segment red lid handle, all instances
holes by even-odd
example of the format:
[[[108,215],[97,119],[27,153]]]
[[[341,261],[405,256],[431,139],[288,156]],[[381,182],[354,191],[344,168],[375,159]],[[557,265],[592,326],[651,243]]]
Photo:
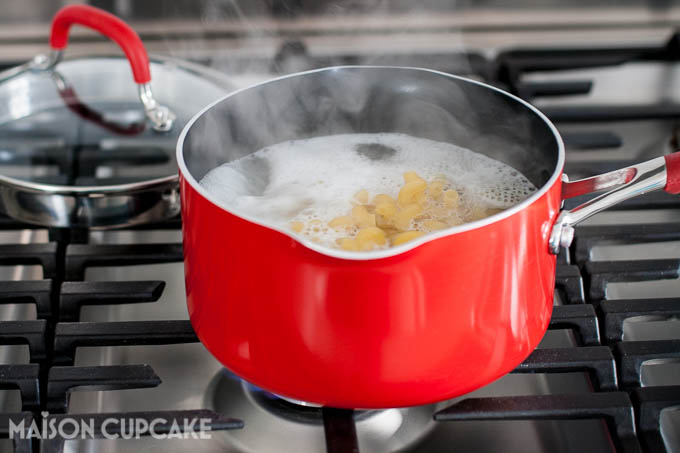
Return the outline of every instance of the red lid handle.
[[[665,157],[667,181],[664,190],[672,194],[676,194],[680,193],[680,151],[664,156]]]
[[[139,84],[147,83],[151,81],[148,56],[141,40],[135,31],[127,24],[117,17],[101,9],[86,5],[71,5],[63,8],[54,16],[49,40],[52,48],[56,50],[62,50],[67,46],[69,29],[74,23],[93,29],[114,40],[122,49],[130,63],[135,81]]]

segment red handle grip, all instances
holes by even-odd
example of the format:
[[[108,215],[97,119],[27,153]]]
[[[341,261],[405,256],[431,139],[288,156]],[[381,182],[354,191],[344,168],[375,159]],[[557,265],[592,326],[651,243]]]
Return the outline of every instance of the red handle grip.
[[[103,10],[87,5],[71,5],[61,9],[53,18],[49,42],[51,47],[56,50],[61,50],[65,48],[68,42],[68,35],[71,25],[77,24],[91,28],[114,40],[122,49],[130,63],[135,82],[140,84],[147,83],[151,80],[149,66],[149,58],[141,40],[135,31],[127,24],[117,17]]]
[[[676,194],[680,193],[680,151],[664,156],[665,157],[667,180],[664,190],[672,194]]]

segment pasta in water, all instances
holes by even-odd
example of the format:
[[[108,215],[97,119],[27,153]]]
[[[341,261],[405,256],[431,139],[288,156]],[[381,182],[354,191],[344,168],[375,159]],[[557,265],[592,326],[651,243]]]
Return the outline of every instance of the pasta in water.
[[[348,134],[285,142],[265,148],[250,155],[213,169],[201,180],[201,184],[217,202],[230,211],[261,223],[286,230],[305,239],[326,246],[353,252],[366,252],[400,245],[428,234],[487,217],[524,200],[536,190],[535,186],[513,168],[483,155],[449,144],[398,134]]]

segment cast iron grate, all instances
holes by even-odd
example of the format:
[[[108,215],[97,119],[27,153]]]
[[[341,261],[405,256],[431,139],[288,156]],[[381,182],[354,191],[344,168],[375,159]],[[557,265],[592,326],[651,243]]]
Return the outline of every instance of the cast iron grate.
[[[0,345],[15,345],[24,344],[28,345],[30,358],[30,362],[37,363],[44,361],[47,357],[46,344],[47,320],[14,320],[12,321],[0,321]]]
[[[615,351],[619,361],[621,385],[624,389],[634,389],[642,386],[641,367],[645,362],[653,360],[676,360],[680,359],[680,339],[675,340],[624,341],[616,344]]]
[[[45,318],[51,315],[51,305],[52,281],[48,279],[37,281],[0,281],[0,304],[32,303],[36,305],[37,318]]]
[[[22,413],[0,413],[0,439],[9,437],[9,421],[17,423],[23,420],[27,428],[34,419],[38,427],[52,419],[58,421],[67,412],[71,393],[82,389],[111,391],[161,386],[161,379],[148,364],[101,366],[72,366],[78,347],[111,345],[174,344],[197,342],[189,321],[144,321],[89,323],[78,322],[80,308],[85,305],[126,304],[157,301],[164,290],[165,281],[82,282],[86,268],[92,266],[127,265],[182,261],[182,244],[156,244],[116,247],[88,245],[86,230],[49,230],[50,243],[44,244],[0,244],[0,265],[41,265],[46,280],[0,282],[0,304],[35,304],[37,320],[0,321],[0,345],[28,345],[30,364],[0,364],[0,389],[15,389],[20,393]],[[101,423],[108,417],[143,418],[149,421],[161,418],[168,420],[167,424],[156,425],[156,433],[168,431],[173,421],[199,417],[208,419],[210,430],[241,429],[244,422],[204,409],[195,410],[97,414],[68,414],[76,420],[95,421],[95,438],[102,437]],[[61,452],[64,448],[63,438],[40,442],[14,437],[13,442],[15,452]],[[2,217],[0,228],[10,230],[31,227]],[[176,229],[181,226],[177,218],[166,223],[136,228]],[[44,419],[45,410],[52,414]]]
[[[593,261],[586,263],[585,267],[587,275],[588,293],[591,303],[597,303],[606,298],[608,284],[616,282],[638,282],[677,279],[680,268],[680,259],[647,259],[641,260],[601,261]]]
[[[630,62],[677,62],[680,58],[680,33],[676,32],[662,45],[641,47],[575,48],[550,48],[546,46],[532,49],[517,49],[501,52],[496,59],[496,71],[495,78],[513,93],[525,98],[529,98],[546,91],[555,95],[588,94],[592,87],[592,80],[565,80],[548,84],[522,81],[521,76],[527,72],[544,71],[555,71],[620,65]],[[542,109],[554,122],[586,122],[590,123],[626,120],[676,118],[680,115],[680,106],[672,103],[647,105],[620,105],[613,108],[609,105],[569,105]]]
[[[640,452],[641,450],[636,434],[633,407],[627,392],[600,392],[585,394],[563,395],[543,395],[477,398],[465,399],[436,413],[435,420],[443,421],[476,420],[515,420],[538,419],[587,419],[600,418],[606,421],[618,450],[625,452]]]
[[[662,411],[671,408],[676,408],[680,406],[680,386],[661,386],[657,387],[644,387],[633,390],[632,398],[635,404],[639,430],[638,430],[641,442],[647,452],[652,452],[665,451],[666,447],[661,433],[660,420]]]
[[[100,305],[123,304],[149,302],[158,300],[162,293],[166,283],[162,281],[88,282],[69,281],[62,283],[59,298],[59,321],[77,321],[80,313],[80,308],[85,305]]]
[[[79,390],[85,387],[89,390],[114,390],[155,387],[161,384],[161,380],[148,364],[137,365],[87,366],[55,366],[50,369],[48,377],[47,394],[47,408],[50,413],[65,413],[68,409],[71,392]]]
[[[556,280],[555,285],[557,290],[564,295],[564,301],[569,304],[581,303],[581,304],[585,303],[585,297],[583,280],[579,268],[573,265],[558,264],[556,271]]]
[[[549,328],[552,329],[569,329],[573,331],[579,344],[586,346],[600,345],[600,334],[598,320],[594,307],[588,303],[582,305],[560,305],[554,306]]]
[[[183,320],[166,320],[164,321],[135,321],[91,322],[58,323],[55,330],[54,351],[54,362],[61,364],[73,364],[77,347],[93,346],[161,345],[189,343],[198,341],[189,321]]]
[[[680,299],[666,298],[658,299],[621,299],[613,301],[603,301],[599,304],[599,308],[603,322],[604,340],[607,344],[613,344],[617,342],[623,341],[624,329],[624,323],[627,319],[639,317],[652,317],[657,320],[662,319],[667,320],[673,317],[680,317]]]
[[[39,365],[35,364],[6,364],[0,366],[0,389],[19,389],[22,402],[22,411],[34,411],[40,408],[39,370]]]
[[[66,248],[65,267],[65,280],[77,281],[83,280],[86,267],[97,266],[118,266],[142,264],[153,264],[183,261],[182,244],[131,244],[105,245],[71,244]]]
[[[512,372],[517,373],[561,373],[575,371],[585,371],[590,374],[592,383],[597,391],[612,391],[617,389],[616,367],[611,350],[605,346],[589,346],[591,347],[571,348],[537,349],[521,364]]]
[[[44,278],[52,278],[56,276],[57,268],[57,243],[42,243],[38,244],[0,244],[0,265],[38,265],[42,266]]]
[[[603,244],[615,244],[638,243],[661,242],[667,241],[680,240],[680,230],[676,223],[659,223],[657,224],[632,224],[622,228],[617,225],[578,226],[578,233],[572,246],[574,259],[578,263],[583,264],[591,259],[591,252],[595,246]]]

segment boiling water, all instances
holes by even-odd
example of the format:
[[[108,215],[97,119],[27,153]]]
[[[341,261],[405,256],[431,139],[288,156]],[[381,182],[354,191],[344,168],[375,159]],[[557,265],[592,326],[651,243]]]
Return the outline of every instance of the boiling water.
[[[291,221],[305,222],[305,229],[299,233],[322,244],[337,248],[336,240],[348,233],[329,228],[327,224],[332,218],[347,215],[356,201],[352,197],[361,189],[366,189],[371,196],[382,193],[396,197],[400,187],[404,184],[403,173],[413,171],[426,180],[443,176],[460,195],[459,214],[461,219],[469,219],[469,213],[486,209],[501,210],[521,202],[537,188],[515,169],[491,158],[451,144],[394,133],[373,134],[344,134],[284,142],[264,148],[248,156],[225,164],[212,170],[199,182],[219,204],[237,214],[244,215],[264,224],[290,230]],[[307,226],[315,224],[313,232]]]

